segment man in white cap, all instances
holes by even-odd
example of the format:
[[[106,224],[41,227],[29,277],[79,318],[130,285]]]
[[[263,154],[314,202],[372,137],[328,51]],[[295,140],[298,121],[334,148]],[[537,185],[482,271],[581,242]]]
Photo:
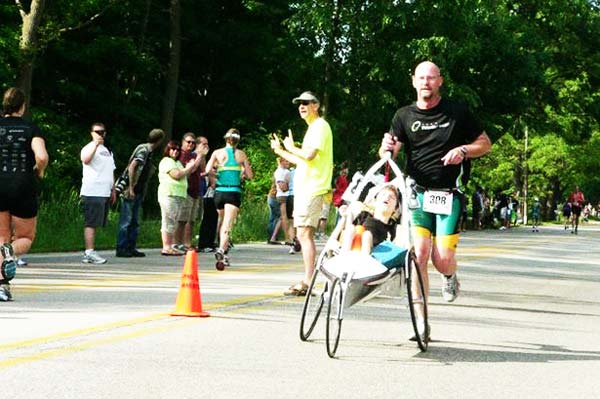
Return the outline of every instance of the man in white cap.
[[[333,165],[333,142],[331,129],[329,125],[319,114],[320,102],[314,93],[307,91],[291,101],[298,106],[299,115],[309,125],[300,148],[295,145],[291,130],[283,141],[283,149],[280,140],[274,133],[271,143],[271,147],[277,155],[286,159],[296,165],[294,185],[294,225],[297,229],[297,236],[301,245],[305,272],[302,281],[289,287],[283,294],[290,295],[305,296],[314,271],[316,251],[314,239],[314,234],[318,224],[325,196],[331,189]]]

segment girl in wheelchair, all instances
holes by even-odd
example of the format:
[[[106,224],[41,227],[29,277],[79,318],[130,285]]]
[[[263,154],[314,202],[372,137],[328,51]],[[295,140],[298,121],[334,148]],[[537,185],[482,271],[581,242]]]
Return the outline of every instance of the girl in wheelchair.
[[[386,184],[381,187],[377,187],[377,192],[372,200],[367,200],[365,205],[359,202],[354,206],[352,205],[343,210],[339,209],[345,217],[343,232],[341,234],[341,251],[357,249],[366,254],[371,254],[373,248],[385,241],[393,241],[395,237],[399,214],[400,196],[397,188],[392,184]],[[359,211],[358,215],[354,217],[355,211]]]

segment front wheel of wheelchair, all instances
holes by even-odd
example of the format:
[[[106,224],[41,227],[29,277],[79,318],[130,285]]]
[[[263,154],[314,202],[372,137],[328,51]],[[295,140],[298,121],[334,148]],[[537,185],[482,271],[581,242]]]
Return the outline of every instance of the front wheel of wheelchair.
[[[417,263],[416,256],[413,249],[411,249],[408,256],[408,261],[406,265],[406,287],[408,302],[412,324],[415,335],[415,339],[421,351],[426,352],[430,338],[429,332],[427,304],[422,274]]]
[[[338,347],[341,332],[342,318],[341,316],[342,312],[343,300],[341,280],[337,278],[331,283],[331,287],[328,299],[327,319],[326,330],[326,342],[327,352],[330,358],[334,357]]]
[[[302,341],[306,341],[312,333],[323,307],[325,299],[325,295],[328,290],[328,282],[326,282],[323,288],[320,292],[317,292],[316,284],[318,275],[320,273],[319,268],[316,268],[307,291],[302,311],[300,327],[300,338]]]

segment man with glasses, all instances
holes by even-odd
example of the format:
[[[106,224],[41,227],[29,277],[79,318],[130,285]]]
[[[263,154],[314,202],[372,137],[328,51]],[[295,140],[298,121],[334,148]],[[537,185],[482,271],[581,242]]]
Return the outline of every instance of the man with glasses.
[[[112,152],[105,145],[106,130],[103,123],[97,122],[92,124],[90,133],[92,140],[81,150],[80,157],[83,168],[83,174],[80,194],[84,217],[84,235],[85,251],[82,259],[82,263],[103,264],[108,261],[95,251],[95,235],[97,227],[105,227],[110,204],[115,202],[116,196],[113,189],[115,164]]]
[[[304,266],[304,275],[302,281],[289,287],[284,293],[286,295],[305,296],[314,271],[316,251],[314,237],[318,224],[326,194],[331,191],[331,187],[333,168],[333,142],[331,129],[328,123],[319,114],[320,102],[314,93],[307,91],[291,101],[298,106],[299,115],[309,126],[303,139],[301,148],[296,146],[291,131],[283,141],[283,149],[279,138],[274,134],[271,143],[271,147],[277,155],[297,165],[294,180],[294,225],[297,229],[297,236],[300,241]]]
[[[491,143],[487,135],[467,107],[454,103],[442,98],[440,92],[443,81],[438,66],[428,60],[417,66],[411,79],[417,95],[417,101],[398,110],[392,120],[390,132],[384,135],[379,151],[380,157],[390,150],[395,157],[403,144],[407,158],[407,174],[416,182],[414,186],[420,203],[418,208],[412,210],[412,235],[418,263],[424,281],[426,296],[429,285],[427,266],[430,257],[435,268],[441,273],[443,282],[442,291],[443,298],[449,302],[454,301],[459,292],[459,283],[456,272],[457,268],[455,253],[459,239],[459,224],[461,212],[461,175],[465,172],[463,163],[469,159],[480,157],[490,151]],[[420,334],[422,339],[429,339],[429,326],[420,325]]]

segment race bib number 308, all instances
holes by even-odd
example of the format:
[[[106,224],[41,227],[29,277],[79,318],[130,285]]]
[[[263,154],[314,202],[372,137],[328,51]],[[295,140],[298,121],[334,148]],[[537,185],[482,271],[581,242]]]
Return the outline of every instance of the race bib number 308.
[[[423,203],[423,211],[438,214],[449,215],[452,213],[453,193],[445,191],[436,191],[428,190],[424,192]]]

